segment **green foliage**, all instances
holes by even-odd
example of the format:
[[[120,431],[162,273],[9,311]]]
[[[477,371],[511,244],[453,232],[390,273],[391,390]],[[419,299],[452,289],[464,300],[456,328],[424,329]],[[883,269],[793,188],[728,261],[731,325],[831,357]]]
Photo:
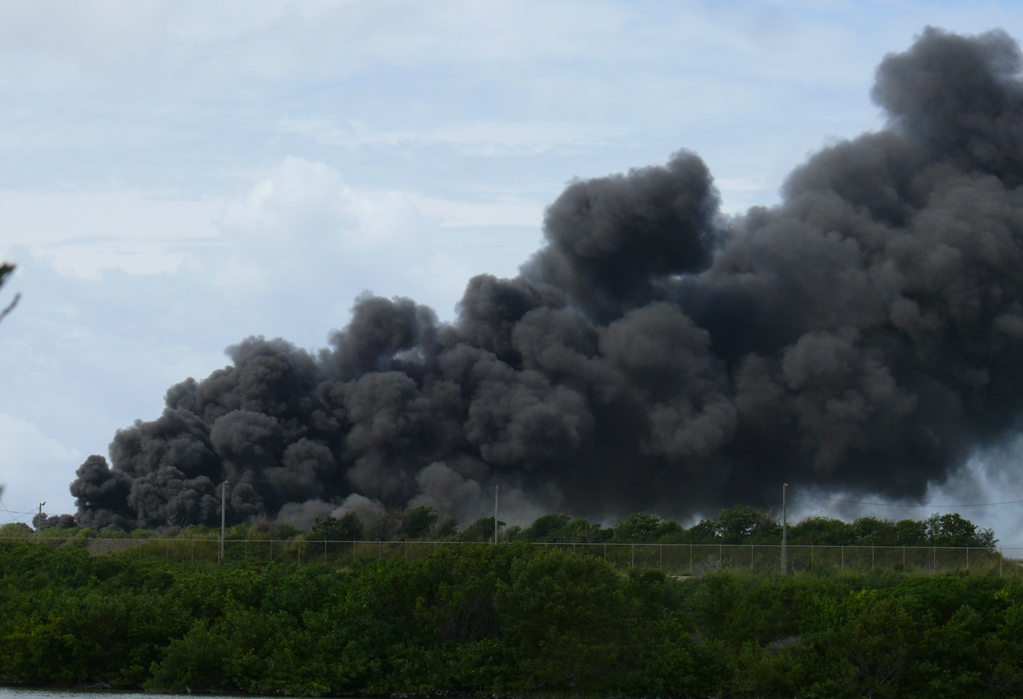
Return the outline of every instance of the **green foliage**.
[[[582,518],[574,519],[565,514],[547,514],[536,519],[530,527],[520,532],[516,537],[522,540],[547,543],[552,542],[591,543],[606,541],[611,537],[614,531],[602,529],[600,524],[593,524]]]
[[[308,538],[313,541],[355,541],[363,539],[364,531],[362,521],[357,512],[349,512],[339,518],[331,516],[317,519],[310,530]]]
[[[758,543],[777,540],[781,534],[781,526],[764,511],[748,506],[737,506],[724,510],[717,519],[717,537],[721,543],[731,544]]]
[[[481,517],[474,521],[471,525],[459,532],[456,538],[460,541],[469,542],[482,542],[493,541],[494,537],[494,517]],[[498,520],[498,531],[505,526],[505,522]]]
[[[633,513],[610,528],[565,514],[550,514],[539,517],[526,529],[500,522],[500,542],[522,540],[543,543],[568,543],[667,544],[778,545],[781,541],[781,525],[765,511],[742,505],[723,510],[716,518],[704,519],[687,529],[676,522],[647,513]],[[493,517],[481,517],[460,530],[456,518],[442,518],[432,507],[420,506],[404,510],[392,509],[373,521],[369,529],[356,513],[318,519],[309,532],[303,534],[290,525],[265,520],[229,527],[226,538],[230,541],[303,540],[310,541],[403,540],[453,540],[469,542],[488,542],[493,540]],[[981,528],[957,514],[934,515],[924,521],[908,520],[895,521],[866,517],[851,523],[825,517],[811,517],[789,526],[788,541],[794,545],[844,546],[969,547],[993,550],[997,541],[991,530]],[[182,529],[99,532],[75,528],[48,528],[42,534],[49,541],[82,541],[95,538],[170,539],[213,540],[219,538],[219,529],[194,526]],[[0,526],[0,538],[27,538],[36,534],[33,529],[17,524]]]
[[[1010,697],[1023,695],[1023,583],[986,575],[912,576],[888,570],[865,575],[830,574],[771,576],[719,572],[681,581],[653,569],[633,568],[623,575],[600,557],[574,554],[570,548],[535,546],[525,541],[495,546],[450,543],[424,558],[362,559],[342,569],[293,561],[174,562],[157,555],[91,557],[83,549],[0,541],[0,686],[94,686],[161,691],[301,695],[519,695],[527,693],[617,696],[897,698]],[[577,520],[556,516],[531,529],[530,537],[552,536]],[[663,524],[646,517],[633,519],[637,530],[653,537]],[[492,518],[477,529],[492,532]]]
[[[807,518],[789,528],[788,541],[793,544],[814,545],[845,545],[854,538],[854,531],[851,525],[840,520],[819,516]]]
[[[408,540],[423,539],[429,536],[438,520],[439,516],[433,507],[426,506],[418,506],[407,509],[403,514],[401,524],[397,534],[398,538]]]
[[[679,534],[682,530],[678,524],[669,520],[664,520],[649,513],[632,513],[614,527],[611,541],[626,543],[648,543],[657,541],[669,536]]]
[[[500,586],[495,601],[498,615],[503,621],[503,644],[524,671],[526,689],[599,690],[608,668],[616,663],[621,648],[623,631],[620,611],[624,602],[622,578],[609,566],[595,558],[568,556],[556,550],[545,549],[516,561],[512,568],[509,582]]]
[[[540,517],[535,520],[530,527],[524,530],[521,534],[522,538],[531,541],[538,541],[542,542],[559,541],[557,537],[563,528],[572,520],[571,516],[564,514],[552,513]]]
[[[925,521],[927,539],[935,546],[979,546],[987,548],[993,548],[995,541],[993,532],[989,529],[978,531],[977,525],[963,518],[956,513],[942,515],[934,514]]]
[[[447,517],[439,520],[435,527],[434,534],[438,540],[444,540],[452,538],[456,536],[458,532],[458,522],[457,518],[451,517]]]
[[[9,538],[27,536],[34,534],[34,530],[26,524],[19,522],[11,522],[1,525],[0,526],[0,537]]]
[[[153,664],[150,676],[144,685],[147,690],[167,690],[177,692],[205,692],[224,687],[228,685],[224,660],[229,650],[227,640],[219,634],[213,633],[201,623],[197,623],[181,638],[175,639],[165,648],[160,661]]]

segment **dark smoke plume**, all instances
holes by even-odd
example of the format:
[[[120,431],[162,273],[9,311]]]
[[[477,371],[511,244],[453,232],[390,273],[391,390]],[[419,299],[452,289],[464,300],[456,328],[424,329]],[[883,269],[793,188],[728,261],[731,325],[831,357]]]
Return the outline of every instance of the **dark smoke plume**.
[[[199,382],[190,379],[169,389],[163,416],[119,431],[110,447],[111,465],[95,455],[82,464],[72,485],[81,525],[128,528],[218,521],[218,483],[230,480],[229,520],[280,515],[297,521],[330,512],[424,503],[463,518],[479,515],[480,501],[499,483],[515,508],[560,509],[598,518],[640,508],[678,517],[736,503],[769,504],[784,482],[912,500],[956,471],[972,449],[1001,438],[1019,425],[1023,404],[1023,88],[1019,47],[1002,31],[967,38],[928,28],[907,52],[888,56],[879,67],[873,97],[889,116],[886,128],[827,148],[791,173],[777,208],[754,208],[740,218],[723,218],[709,171],[697,155],[681,151],[665,165],[571,184],[545,213],[546,243],[512,280],[483,275],[470,280],[455,324],[440,324],[432,311],[407,299],[359,298],[349,325],[316,357],[281,340],[248,339],[228,350],[233,363]]]

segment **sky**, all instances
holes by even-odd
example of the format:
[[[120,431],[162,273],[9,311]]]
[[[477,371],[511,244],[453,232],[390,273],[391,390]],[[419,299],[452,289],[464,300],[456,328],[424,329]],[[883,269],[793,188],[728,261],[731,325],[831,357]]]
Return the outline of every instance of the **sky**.
[[[786,175],[812,151],[884,125],[869,95],[875,68],[886,53],[904,50],[927,24],[970,35],[998,27],[1023,39],[1023,13],[1018,2],[676,2],[462,1],[284,2],[9,1],[0,4],[0,257],[19,266],[0,294],[0,306],[20,292],[19,306],[0,323],[0,522],[29,520],[41,501],[49,514],[75,511],[67,486],[88,454],[105,454],[116,429],[159,416],[166,388],[190,376],[200,378],[228,363],[223,349],[249,336],[283,337],[302,348],[323,348],[331,330],[345,325],[353,299],[363,293],[414,298],[450,321],[468,278],[481,272],[511,277],[542,241],[542,214],[568,182],[667,161],[680,148],[696,152],[708,163],[728,213],[776,203]],[[1023,499],[1004,477],[1023,456],[1023,439],[974,456],[962,478],[928,494],[930,505]],[[962,514],[994,530],[1005,546],[1023,546],[1023,507],[963,509]],[[863,508],[795,498],[794,514],[924,516],[933,510]]]

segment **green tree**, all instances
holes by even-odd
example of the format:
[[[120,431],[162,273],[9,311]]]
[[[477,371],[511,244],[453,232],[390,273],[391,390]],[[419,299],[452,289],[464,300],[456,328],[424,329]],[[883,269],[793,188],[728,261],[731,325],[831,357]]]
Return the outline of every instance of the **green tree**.
[[[815,680],[810,688],[809,696],[864,697],[905,697],[904,678],[919,660],[921,635],[934,626],[930,617],[922,611],[914,598],[882,596],[875,590],[862,590],[840,601],[825,598],[817,601],[815,613],[806,633]]]
[[[0,537],[7,537],[28,536],[33,534],[33,529],[26,524],[21,522],[10,522],[0,526]],[[2,494],[2,489],[0,489],[0,494]]]
[[[731,544],[742,544],[773,537],[780,536],[781,526],[765,511],[748,506],[734,506],[723,511],[717,519],[718,538],[722,543]]]
[[[458,527],[458,520],[454,517],[446,517],[439,521],[435,528],[435,534],[438,539],[447,539],[457,535]]]
[[[521,533],[521,537],[529,541],[551,542],[558,540],[558,535],[561,529],[570,522],[572,518],[568,514],[552,513],[538,517],[533,523]]]
[[[654,515],[643,512],[637,512],[630,515],[616,524],[613,530],[612,540],[616,542],[629,543],[645,543],[657,541],[663,537],[681,534],[683,530],[677,523],[670,520],[664,520]]]
[[[957,513],[940,515],[935,514],[928,518],[925,522],[927,537],[934,546],[979,547],[993,549],[996,542],[993,531],[989,529],[978,530],[977,525],[962,517]]]
[[[457,539],[461,541],[472,542],[481,542],[492,541],[494,536],[494,517],[481,517],[476,520],[466,528],[457,534]],[[505,522],[498,520],[498,528],[505,527]]]
[[[548,514],[540,517],[528,528],[521,532],[520,537],[528,541],[568,543],[585,543],[605,541],[611,537],[613,530],[603,529],[599,523],[595,524],[581,518],[572,519],[568,514]]]
[[[789,527],[788,541],[793,544],[831,545],[833,546],[850,545],[855,542],[855,530],[851,525],[841,520],[821,516],[819,517],[809,517]]]
[[[317,519],[310,530],[309,539],[315,541],[357,541],[362,539],[364,532],[362,520],[356,512],[349,512],[339,518],[331,516]]]
[[[717,523],[713,520],[704,519],[694,525],[686,531],[686,537],[690,543],[700,543],[704,544],[715,543],[717,536]]]
[[[398,538],[403,540],[420,539],[427,536],[439,519],[438,513],[431,506],[417,506],[406,510],[403,514],[400,527],[397,534]]]
[[[224,688],[227,684],[225,661],[228,651],[227,641],[219,634],[214,634],[199,622],[184,637],[173,640],[164,650],[161,661],[153,664],[151,676],[145,686],[149,691],[204,692]]]
[[[854,521],[852,525],[855,538],[853,544],[858,545],[888,545],[895,537],[895,528],[893,522],[872,517],[862,517]]]
[[[926,522],[914,520],[901,520],[896,522],[893,528],[894,539],[890,544],[898,546],[924,546],[928,543]]]
[[[523,689],[546,690],[594,691],[602,689],[616,664],[622,631],[623,579],[613,568],[599,559],[562,552],[555,549],[546,549],[515,561],[512,566],[510,583],[498,586],[495,603],[506,647],[519,666]]]

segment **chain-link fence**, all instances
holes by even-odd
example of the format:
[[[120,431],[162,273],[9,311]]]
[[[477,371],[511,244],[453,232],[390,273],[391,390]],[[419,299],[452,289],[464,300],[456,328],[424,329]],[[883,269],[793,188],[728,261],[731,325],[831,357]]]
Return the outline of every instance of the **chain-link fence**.
[[[862,572],[883,569],[920,573],[939,573],[952,571],[991,572],[1019,575],[1023,568],[1000,552],[981,548],[861,546],[789,545],[784,549],[788,572]],[[621,570],[633,567],[656,568],[668,574],[680,576],[696,576],[719,570],[744,570],[752,572],[781,572],[783,547],[779,545],[674,544],[609,544],[540,544],[571,549],[581,554],[598,556]]]
[[[788,545],[785,550],[788,572],[863,572],[881,569],[924,574],[933,574],[957,571],[1023,576],[1023,549],[1002,549],[939,547]],[[779,545],[572,543],[533,543],[534,546],[552,547],[602,559],[621,571],[634,567],[658,569],[675,576],[697,576],[720,570],[743,570],[753,572],[780,572],[783,547]],[[444,547],[487,546],[492,544],[443,541],[320,541],[253,539],[237,540],[229,539],[224,542],[223,558],[228,560],[291,561],[298,564],[319,563],[337,567],[350,566],[360,559],[394,559],[419,560]],[[95,556],[116,553],[141,557],[158,557],[179,561],[216,561],[221,559],[219,539],[44,538],[41,543],[51,546],[82,547]]]

